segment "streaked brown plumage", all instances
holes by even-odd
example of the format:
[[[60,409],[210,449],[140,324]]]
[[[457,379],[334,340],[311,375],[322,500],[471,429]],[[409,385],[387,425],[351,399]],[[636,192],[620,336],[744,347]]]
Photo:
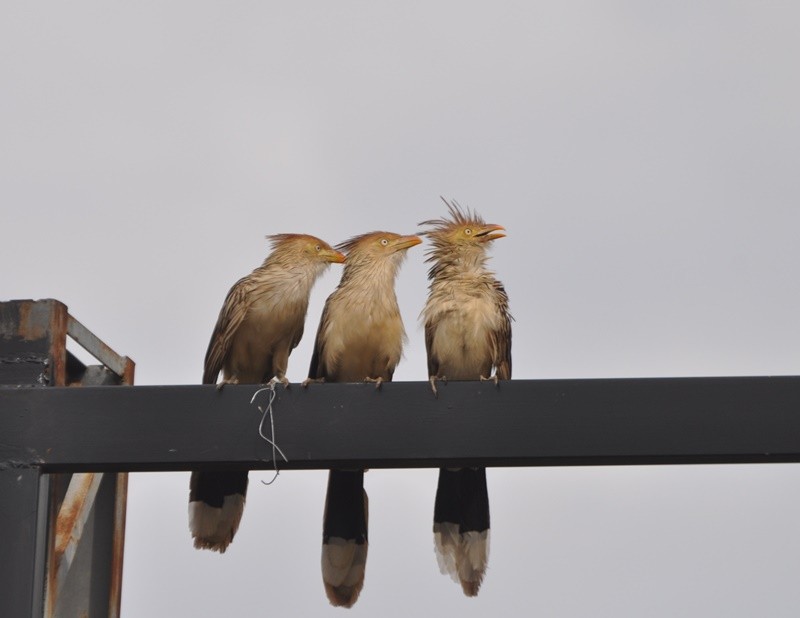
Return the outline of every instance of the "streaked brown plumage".
[[[340,284],[327,300],[319,327],[308,379],[341,382],[381,381],[391,381],[395,368],[401,357],[405,334],[394,288],[395,279],[407,249],[421,242],[417,236],[402,236],[387,232],[374,232],[353,238],[337,247],[348,255]],[[356,602],[363,586],[368,546],[367,529],[368,509],[366,493],[363,488],[363,471],[334,471],[330,472],[324,514],[321,565],[326,593],[332,605],[350,607]]]
[[[302,337],[311,288],[330,262],[343,263],[344,256],[316,237],[302,234],[277,234],[269,237],[273,245],[273,251],[258,268],[238,281],[229,291],[210,340],[205,360],[203,384],[216,383],[219,372],[223,371],[224,383],[261,383],[275,377],[284,382],[290,352],[299,342]]]
[[[424,324],[429,377],[435,394],[437,380],[506,380],[511,378],[511,317],[505,288],[486,267],[486,249],[491,241],[504,236],[502,226],[485,223],[477,214],[461,209],[457,203],[445,201],[450,217],[422,222],[427,228],[423,233],[431,243],[426,260],[431,263],[429,295],[422,313]],[[434,537],[437,556],[441,570],[460,582],[467,597],[477,595],[487,567],[489,539],[489,505],[484,468],[455,470],[440,469],[434,517]]]
[[[301,340],[311,290],[315,282],[331,262],[343,263],[345,256],[314,236],[299,234],[279,234],[270,237],[273,250],[261,265],[239,281],[230,289],[221,310],[206,353],[203,377],[203,384],[215,384],[221,370],[224,383],[258,384],[273,380],[288,384],[286,373],[289,355]],[[237,531],[243,510],[247,484],[247,472],[208,471],[192,473],[190,488],[189,519],[195,547],[224,552]]]

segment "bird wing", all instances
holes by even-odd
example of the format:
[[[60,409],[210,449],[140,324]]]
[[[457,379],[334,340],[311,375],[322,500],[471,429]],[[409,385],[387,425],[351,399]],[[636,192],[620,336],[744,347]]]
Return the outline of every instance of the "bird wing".
[[[294,335],[291,342],[290,347],[290,351],[295,349],[301,340],[304,333],[305,313],[303,313],[300,322],[298,326],[294,331]]]
[[[512,366],[511,355],[511,349],[512,335],[511,324],[512,318],[509,310],[508,297],[501,282],[495,282],[494,285],[498,306],[498,310],[501,314],[502,318],[500,328],[493,333],[495,356],[494,362],[497,378],[504,380],[511,379]]]
[[[316,379],[327,377],[327,368],[324,361],[324,334],[329,326],[330,316],[330,297],[325,304],[316,335],[314,347],[310,364],[308,375],[309,378]]]
[[[231,287],[225,300],[210,340],[204,363],[203,384],[215,384],[219,373],[222,369],[235,334],[245,317],[249,308],[251,292],[253,284],[249,275],[244,277]]]
[[[425,341],[427,357],[428,371],[428,376],[438,376],[439,366],[439,360],[432,351],[433,340],[435,329],[436,328],[433,319],[428,319],[425,324]]]

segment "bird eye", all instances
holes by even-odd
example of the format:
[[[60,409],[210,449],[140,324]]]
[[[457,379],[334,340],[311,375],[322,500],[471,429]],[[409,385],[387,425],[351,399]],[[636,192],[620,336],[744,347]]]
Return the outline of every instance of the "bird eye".
[[[380,241],[383,246],[387,246],[388,244],[388,240],[384,238],[385,239],[381,239],[381,241]]]
[[[317,244],[315,248],[317,252],[321,251],[321,246]]]
[[[470,235],[472,234],[472,230],[470,228],[466,228],[464,231],[464,232],[466,235]]]

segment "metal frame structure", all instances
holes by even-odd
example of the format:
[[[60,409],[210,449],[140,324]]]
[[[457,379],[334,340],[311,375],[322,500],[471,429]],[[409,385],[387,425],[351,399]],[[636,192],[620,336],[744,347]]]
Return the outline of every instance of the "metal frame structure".
[[[50,388],[0,388],[0,547],[12,547],[11,555],[0,562],[0,599],[11,599],[11,617],[53,615],[50,590],[58,587],[58,560],[78,560],[81,549],[72,542],[87,526],[85,517],[64,506],[101,495],[110,472],[228,469],[295,469],[490,466],[524,466],[800,462],[800,376],[685,378],[570,380],[516,380],[495,385],[490,382],[456,382],[441,384],[436,398],[427,382],[386,383],[378,390],[373,384],[313,384],[304,389],[299,384],[259,393],[259,386],[185,386]],[[0,350],[0,381],[7,364],[12,376],[26,376],[29,383],[50,384],[54,365]],[[53,481],[65,473],[73,473],[72,481],[54,510]],[[6,346],[8,314],[0,303],[0,342]],[[110,602],[107,615],[99,605],[90,607],[87,616],[117,616]],[[48,528],[56,513],[68,532]],[[115,545],[110,562],[118,567],[123,550]],[[274,440],[288,461],[278,458],[265,437]],[[132,378],[132,365],[127,361],[116,368]],[[113,519],[120,525],[119,501]],[[77,569],[66,567],[67,579]]]
[[[0,462],[0,596],[0,614],[7,616],[115,617],[119,616],[127,488],[127,474],[77,471],[66,473],[46,472],[39,467],[20,467],[15,461],[2,458]],[[101,385],[129,385],[133,383],[134,362],[116,353],[69,314],[66,305],[54,300],[0,302],[0,392],[29,393]],[[67,337],[80,345],[102,364],[86,366],[67,349]],[[0,417],[7,420],[13,411],[0,404]]]

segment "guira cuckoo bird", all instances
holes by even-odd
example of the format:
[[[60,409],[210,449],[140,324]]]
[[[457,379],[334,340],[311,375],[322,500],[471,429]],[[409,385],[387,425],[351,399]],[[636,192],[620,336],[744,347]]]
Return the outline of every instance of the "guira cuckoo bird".
[[[382,381],[390,381],[401,357],[405,334],[394,288],[396,276],[407,249],[422,242],[417,236],[403,236],[387,232],[374,232],[352,238],[336,247],[347,255],[340,284],[327,300],[321,318],[307,381],[350,382],[371,381],[379,387]],[[323,520],[323,541],[321,559],[322,575],[327,596],[332,605],[350,607],[356,602],[364,583],[368,544],[368,499],[363,487],[364,470],[331,470],[329,476]]]
[[[436,395],[436,380],[506,380],[511,378],[511,319],[507,295],[503,286],[487,268],[487,250],[492,241],[505,236],[503,226],[485,223],[476,213],[461,209],[457,203],[445,201],[450,217],[422,222],[427,228],[423,233],[430,242],[426,261],[431,263],[428,275],[430,282],[428,299],[421,315],[424,325],[430,383]],[[446,469],[441,468],[435,501],[433,530],[436,554],[441,571],[460,583],[466,596],[476,596],[484,577],[488,560],[490,517],[485,468]]]
[[[346,257],[315,236],[297,234],[269,235],[273,250],[260,266],[234,284],[226,297],[210,340],[205,359],[203,384],[216,384],[220,370],[224,376],[219,388],[226,384],[258,384],[273,381],[288,385],[286,374],[289,355],[301,340],[311,290],[315,282],[331,262],[342,263]],[[224,552],[236,533],[243,512],[249,473],[234,471],[204,471],[191,474],[189,506],[189,524],[195,547]]]

